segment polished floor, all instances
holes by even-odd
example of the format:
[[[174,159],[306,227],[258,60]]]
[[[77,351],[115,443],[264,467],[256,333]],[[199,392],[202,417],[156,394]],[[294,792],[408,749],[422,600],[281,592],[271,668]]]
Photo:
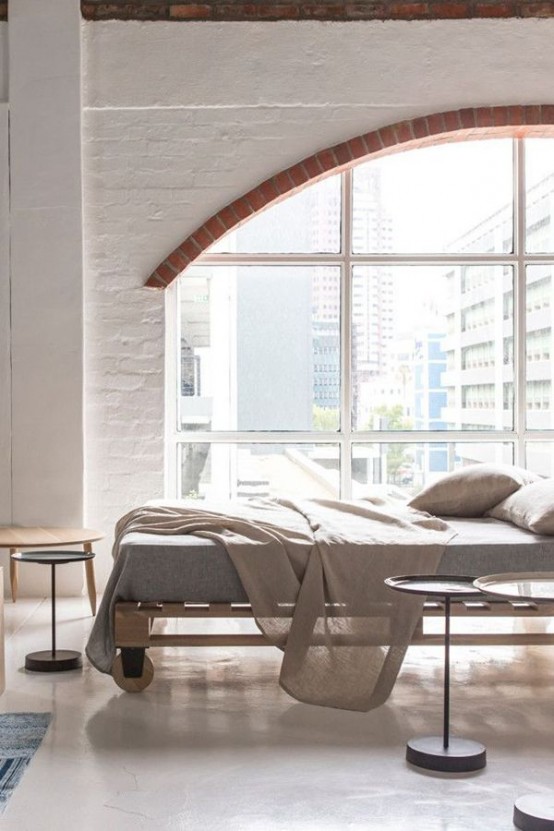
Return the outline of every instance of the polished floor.
[[[164,831],[333,831],[376,829],[387,831],[503,831],[512,828],[513,799],[524,792],[547,793],[554,787],[554,647],[454,649],[452,672],[452,733],[484,742],[488,752],[488,767],[477,774],[428,774],[406,764],[404,757],[407,738],[441,732],[442,657],[440,648],[411,648],[391,699],[380,709],[362,714],[313,707],[292,701],[277,685],[280,653],[270,648],[159,650],[153,654],[156,672],[152,685],[143,694],[126,694],[88,664],[80,671],[58,674],[27,673],[23,668],[25,653],[49,646],[49,601],[27,599],[5,605],[7,685],[0,702],[0,711],[51,711],[54,717],[45,739],[0,820],[0,828],[16,831],[103,831],[137,829]],[[82,649],[91,623],[86,601],[76,597],[59,600],[58,647]]]

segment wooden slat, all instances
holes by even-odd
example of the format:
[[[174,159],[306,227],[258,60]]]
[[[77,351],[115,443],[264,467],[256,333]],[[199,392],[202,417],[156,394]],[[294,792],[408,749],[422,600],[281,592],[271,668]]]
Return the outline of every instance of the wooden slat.
[[[193,618],[252,618],[251,605],[244,603],[237,604],[219,603],[208,604],[194,603],[149,603],[121,602],[116,604],[115,625],[115,638],[118,647],[125,646],[249,646],[272,645],[262,634],[152,634],[152,625],[156,619],[170,618],[180,619]],[[458,601],[452,604],[452,616],[489,618],[500,617],[545,617],[554,614],[554,603],[536,604],[522,601],[486,600],[482,601]],[[543,631],[534,633],[497,633],[489,632],[456,634],[452,636],[452,645],[477,646],[508,645],[554,645],[554,635]],[[418,623],[412,641],[414,645],[443,646],[444,640],[442,633],[425,634],[423,628],[423,622],[426,617],[444,617],[444,607],[440,602],[430,601],[425,604],[423,616]],[[342,636],[333,640],[338,645],[369,645],[367,641],[354,636]],[[283,607],[283,616],[289,617],[293,608],[291,603]],[[347,606],[337,603],[336,610],[344,617]],[[333,617],[333,609],[329,607],[329,619]],[[321,636],[320,643],[326,643],[325,638]]]
[[[138,614],[147,617],[158,618],[252,618],[252,611],[249,604],[193,604],[173,603],[141,603],[121,602],[116,605],[129,612],[134,611]]]
[[[529,601],[508,601],[514,610],[530,610],[537,611],[541,608],[539,604]],[[544,610],[542,610],[542,614],[545,614]]]
[[[152,603],[121,601],[116,606],[123,611],[133,611],[138,614],[151,617],[182,618],[212,618],[217,617],[226,618],[253,617],[250,604],[239,603],[235,604],[219,603],[206,604],[196,603]],[[487,601],[457,601],[451,605],[451,617],[475,616],[498,617],[518,617],[528,615],[532,617],[547,617],[554,616],[554,603],[535,603],[523,601]],[[424,617],[444,616],[444,605],[439,602],[430,601],[425,603],[423,609]],[[293,604],[279,604],[284,616],[289,617],[294,609]],[[333,607],[339,608],[344,617],[347,607],[343,604],[329,604],[328,611],[332,611]],[[387,607],[381,610],[383,614],[391,610]],[[377,606],[373,611],[378,614],[381,606]],[[275,617],[279,616],[277,611]]]
[[[451,605],[451,617],[457,617],[480,616],[489,618],[500,617],[551,617],[554,613],[554,606],[550,604],[537,604],[521,602],[513,602],[505,601],[493,603],[486,601],[486,605],[479,605],[468,601],[464,602],[458,602]],[[426,607],[424,609],[424,617],[439,617],[444,616],[444,608]]]
[[[116,646],[173,647],[216,647],[272,646],[273,644],[261,634],[170,634],[146,636],[142,641],[135,637],[123,642],[116,637]],[[554,634],[538,632],[536,633],[513,633],[493,634],[489,633],[457,634],[451,636],[451,646],[509,646],[554,645]],[[416,631],[410,645],[415,646],[444,646],[444,634],[424,634]],[[353,636],[340,636],[332,640],[336,646],[358,646],[363,647],[375,645],[368,643],[366,639]],[[314,645],[327,643],[323,635],[314,639]]]
[[[195,647],[225,646],[229,647],[236,646],[272,646],[273,644],[260,634],[177,634],[155,635],[150,636],[148,646],[172,646]]]
[[[554,635],[542,632],[535,633],[508,633],[494,634],[490,633],[472,634],[461,634],[451,635],[451,646],[517,646],[540,645],[554,645]],[[425,634],[422,636],[416,635],[412,640],[410,645],[444,646],[444,636],[440,634]]]
[[[476,611],[478,610],[482,612],[485,611],[490,610],[491,606],[487,602],[481,601],[461,601],[466,610],[471,611]]]

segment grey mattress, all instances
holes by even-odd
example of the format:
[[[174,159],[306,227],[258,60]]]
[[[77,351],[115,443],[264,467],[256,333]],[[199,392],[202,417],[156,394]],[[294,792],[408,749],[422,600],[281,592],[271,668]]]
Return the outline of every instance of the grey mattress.
[[[246,602],[247,598],[237,573],[225,549],[217,542],[192,535],[172,536],[131,533],[123,538],[119,556],[114,564],[86,649],[89,659],[101,671],[109,673],[115,653],[113,626],[114,605],[117,601],[172,602]],[[470,519],[448,519],[448,523],[458,532],[447,545],[438,573],[479,576],[510,571],[554,571],[554,537],[543,537],[520,529],[508,523],[488,518]]]
[[[125,575],[123,596],[119,593],[120,599],[149,601],[246,602],[247,598],[235,568],[223,546],[215,541],[189,535],[177,536],[131,533],[124,537],[115,571]],[[537,535],[508,523],[490,518],[449,518],[445,520],[458,532],[448,544],[439,567],[438,573],[480,576],[511,571],[554,571],[554,537]]]

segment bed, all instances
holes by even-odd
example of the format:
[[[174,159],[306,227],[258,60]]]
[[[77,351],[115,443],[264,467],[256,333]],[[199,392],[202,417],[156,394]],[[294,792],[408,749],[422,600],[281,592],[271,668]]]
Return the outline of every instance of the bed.
[[[153,679],[153,664],[144,651],[153,647],[180,646],[258,646],[271,644],[262,633],[172,634],[158,631],[158,621],[170,618],[245,618],[253,615],[247,594],[227,550],[219,541],[198,536],[130,532],[122,537],[117,558],[105,592],[87,651],[92,662],[102,671],[111,673],[117,685],[124,690],[136,693],[146,688]],[[554,571],[554,536],[537,534],[493,517],[465,518],[447,516],[447,521],[454,534],[445,546],[436,573],[481,576],[494,573],[526,571]],[[554,604],[517,603],[484,597],[478,601],[453,603],[452,614],[465,617],[528,616],[541,617],[554,613]],[[554,635],[544,631],[498,633],[481,631],[454,635],[452,644],[554,644]],[[424,632],[423,619],[444,614],[439,602],[425,602],[411,642],[415,644],[442,645],[442,635]]]

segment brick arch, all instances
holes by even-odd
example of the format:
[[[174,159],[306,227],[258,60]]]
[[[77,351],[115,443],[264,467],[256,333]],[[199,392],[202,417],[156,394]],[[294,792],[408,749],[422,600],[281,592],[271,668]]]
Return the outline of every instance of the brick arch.
[[[399,151],[446,142],[503,136],[512,137],[532,136],[537,137],[554,136],[554,105],[534,105],[464,109],[431,115],[393,124],[348,140],[335,146],[318,152],[270,178],[223,208],[201,225],[162,261],[146,282],[146,287],[164,289],[185,269],[220,238],[265,208],[326,177],[373,158]]]

